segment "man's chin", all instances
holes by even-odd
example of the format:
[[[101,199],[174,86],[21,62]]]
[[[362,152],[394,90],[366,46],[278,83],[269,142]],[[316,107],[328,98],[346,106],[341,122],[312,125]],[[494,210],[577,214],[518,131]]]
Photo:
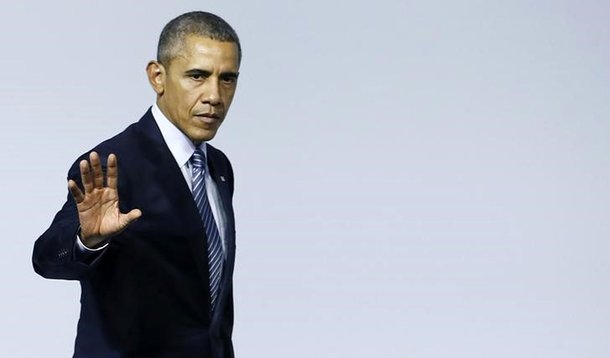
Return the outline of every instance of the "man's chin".
[[[217,129],[198,129],[194,131],[191,131],[193,132],[187,134],[187,137],[193,142],[198,144],[202,142],[206,142],[212,140],[215,136],[217,132]]]

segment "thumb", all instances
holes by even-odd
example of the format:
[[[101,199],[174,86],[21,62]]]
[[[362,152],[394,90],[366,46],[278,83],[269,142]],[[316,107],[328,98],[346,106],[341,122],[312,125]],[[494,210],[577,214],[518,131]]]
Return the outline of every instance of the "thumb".
[[[125,214],[121,214],[119,218],[120,222],[120,226],[123,228],[135,221],[142,216],[142,211],[138,209],[134,209],[129,212]]]

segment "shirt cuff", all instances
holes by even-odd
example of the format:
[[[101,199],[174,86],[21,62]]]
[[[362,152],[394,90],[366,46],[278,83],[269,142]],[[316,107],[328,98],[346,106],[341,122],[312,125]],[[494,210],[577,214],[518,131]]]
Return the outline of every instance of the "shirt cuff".
[[[82,243],[80,236],[80,234],[77,234],[76,243],[77,241],[77,247],[79,248],[80,252],[95,252],[100,251],[104,249],[108,246],[108,242],[107,242],[103,245],[101,247],[95,248],[89,248]]]

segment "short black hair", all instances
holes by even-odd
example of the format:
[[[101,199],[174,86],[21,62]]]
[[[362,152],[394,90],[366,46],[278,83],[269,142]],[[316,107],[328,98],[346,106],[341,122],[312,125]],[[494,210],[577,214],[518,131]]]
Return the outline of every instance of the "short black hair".
[[[189,35],[196,35],[208,38],[214,40],[232,42],[236,44],[238,49],[238,61],[241,61],[241,48],[239,39],[234,29],[224,20],[218,16],[211,13],[200,11],[193,11],[181,15],[173,19],[165,25],[161,33],[158,44],[157,53],[157,61],[163,64],[167,65],[180,49],[185,39]]]

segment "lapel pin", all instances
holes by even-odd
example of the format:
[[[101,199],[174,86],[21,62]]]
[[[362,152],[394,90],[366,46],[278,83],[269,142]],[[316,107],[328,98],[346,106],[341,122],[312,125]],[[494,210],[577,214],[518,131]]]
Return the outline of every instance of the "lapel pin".
[[[224,176],[220,176],[220,180],[223,182],[226,182],[226,180]]]

